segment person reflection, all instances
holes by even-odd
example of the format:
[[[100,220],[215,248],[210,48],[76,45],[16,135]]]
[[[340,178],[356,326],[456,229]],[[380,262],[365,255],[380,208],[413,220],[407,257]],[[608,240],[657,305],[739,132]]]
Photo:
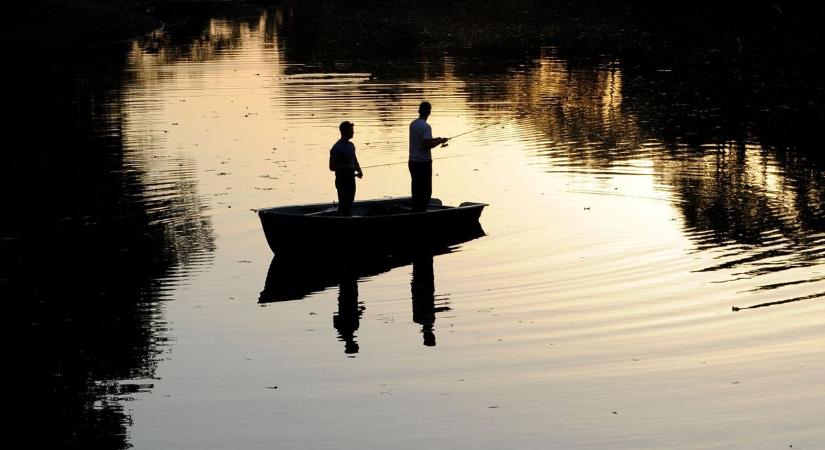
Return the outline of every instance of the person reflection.
[[[339,339],[345,343],[345,354],[356,354],[359,350],[359,346],[355,339],[355,331],[359,329],[360,318],[364,309],[358,302],[358,292],[357,277],[353,275],[342,275],[339,285],[338,310],[333,317],[333,325],[339,334]]]
[[[422,325],[423,343],[426,346],[435,346],[437,341],[434,332],[435,313],[443,311],[450,310],[449,306],[436,307],[435,302],[435,295],[433,261],[433,257],[430,253],[425,255],[418,255],[413,261],[413,267],[411,283],[412,310],[414,322]]]

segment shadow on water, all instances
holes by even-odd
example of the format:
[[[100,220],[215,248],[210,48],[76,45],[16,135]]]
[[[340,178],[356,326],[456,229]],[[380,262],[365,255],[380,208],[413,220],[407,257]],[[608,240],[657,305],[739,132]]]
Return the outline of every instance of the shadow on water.
[[[152,389],[156,367],[166,343],[166,325],[161,304],[168,287],[210,261],[214,240],[211,223],[204,214],[188,160],[172,158],[159,180],[139,150],[124,147],[122,99],[124,55],[117,52],[67,66],[28,67],[3,76],[8,93],[5,106],[11,113],[2,124],[4,212],[0,221],[0,295],[11,309],[11,348],[14,406],[10,407],[19,423],[16,432],[32,448],[129,448],[127,403],[135,395]]]
[[[457,251],[462,243],[484,236],[482,228],[478,226],[445,240],[430,241],[425,245],[395,249],[393,253],[375,252],[360,254],[355,251],[347,253],[346,259],[331,257],[327,258],[306,256],[274,257],[268,270],[264,288],[259,297],[260,304],[303,299],[334,286],[339,287],[338,310],[333,319],[334,328],[338,331],[340,340],[345,342],[345,354],[358,353],[359,349],[355,334],[365,307],[358,299],[359,293],[358,280],[388,272],[396,268],[412,265],[411,294],[413,321],[421,325],[424,345],[435,346],[434,322],[436,313],[449,310],[445,302],[438,300],[435,294],[433,257]]]

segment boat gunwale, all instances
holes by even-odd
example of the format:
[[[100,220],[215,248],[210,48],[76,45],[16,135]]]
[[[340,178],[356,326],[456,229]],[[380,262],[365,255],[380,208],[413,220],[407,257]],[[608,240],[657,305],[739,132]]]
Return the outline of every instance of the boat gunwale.
[[[490,205],[485,203],[469,202],[463,202],[457,206],[446,206],[439,204],[436,209],[429,209],[425,211],[409,212],[404,212],[392,214],[362,215],[343,216],[331,215],[311,215],[300,210],[325,207],[330,208],[335,207],[336,203],[315,203],[309,204],[280,206],[261,209],[257,210],[259,216],[267,215],[272,216],[301,217],[310,218],[314,220],[360,220],[375,219],[389,217],[400,217],[417,216],[442,213],[451,211],[464,210],[483,208]],[[409,201],[411,197],[394,198],[367,200],[358,201],[356,204],[374,203],[395,203],[401,201]],[[432,199],[436,200],[440,203],[440,199]]]

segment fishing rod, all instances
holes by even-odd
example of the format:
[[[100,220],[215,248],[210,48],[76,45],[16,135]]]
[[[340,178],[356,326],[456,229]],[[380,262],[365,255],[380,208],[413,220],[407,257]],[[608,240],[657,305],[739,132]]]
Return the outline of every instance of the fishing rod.
[[[497,122],[493,123],[477,128],[455,135],[446,139],[451,140],[464,135],[479,131],[486,128],[496,125],[501,124],[502,120]],[[441,145],[444,146],[446,145]]]
[[[462,136],[482,130],[495,125],[501,124],[504,121],[499,121],[487,125],[466,131],[448,138],[447,137],[448,141],[456,138]],[[364,166],[361,168],[371,168],[389,166],[406,163],[409,161],[403,161],[368,166]],[[465,156],[470,154],[462,154],[460,155],[451,155],[431,158],[434,160],[439,159],[444,159]],[[445,143],[441,144],[440,147],[447,147],[448,145],[446,141]]]
[[[451,137],[445,138],[448,140],[446,141],[439,146],[441,147],[447,147],[448,145],[448,141],[449,141],[458,137],[478,131],[489,127],[492,126],[502,123],[501,121],[493,123],[478,128],[467,131]]]

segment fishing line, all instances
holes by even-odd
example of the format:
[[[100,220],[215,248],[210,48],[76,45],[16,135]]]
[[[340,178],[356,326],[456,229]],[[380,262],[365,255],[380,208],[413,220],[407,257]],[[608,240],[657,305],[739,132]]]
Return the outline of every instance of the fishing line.
[[[362,169],[369,168],[381,167],[385,166],[389,166],[408,163],[408,160],[403,160],[403,161],[381,164],[366,166],[362,166]],[[435,160],[446,159],[466,156],[482,154],[480,153],[466,153],[468,154],[446,155],[448,156],[434,157],[431,159]]]

